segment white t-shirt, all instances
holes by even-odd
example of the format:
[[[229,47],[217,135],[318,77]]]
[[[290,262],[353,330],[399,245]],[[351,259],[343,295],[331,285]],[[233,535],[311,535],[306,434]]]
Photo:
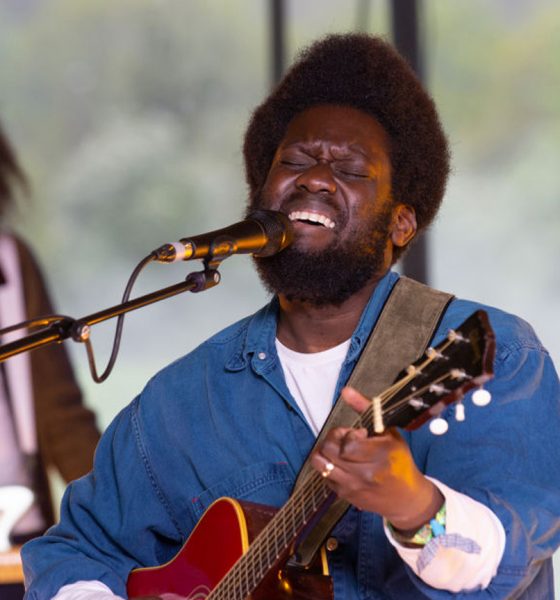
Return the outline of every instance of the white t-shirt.
[[[334,395],[340,370],[350,344],[350,339],[325,351],[313,353],[300,353],[286,347],[277,338],[276,347],[288,388],[315,434],[318,434],[330,412],[334,401]]]

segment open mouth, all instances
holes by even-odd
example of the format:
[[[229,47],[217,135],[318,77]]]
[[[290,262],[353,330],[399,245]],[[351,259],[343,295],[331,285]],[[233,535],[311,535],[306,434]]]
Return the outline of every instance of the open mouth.
[[[311,225],[322,227],[329,229],[335,229],[335,222],[325,215],[318,213],[306,211],[293,211],[289,213],[288,217],[292,222],[295,221],[302,222]]]

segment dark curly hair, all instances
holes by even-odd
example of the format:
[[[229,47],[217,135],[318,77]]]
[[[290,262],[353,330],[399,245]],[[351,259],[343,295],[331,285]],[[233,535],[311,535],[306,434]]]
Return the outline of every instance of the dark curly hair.
[[[14,203],[14,188],[17,184],[23,191],[28,191],[28,182],[26,177],[18,162],[16,155],[0,122],[0,219],[3,218]]]
[[[449,168],[449,156],[448,145],[433,102],[408,64],[389,43],[380,38],[361,33],[329,35],[306,48],[279,84],[268,97],[253,113],[245,135],[243,151],[251,205],[257,200],[262,189],[276,150],[282,139],[289,123],[295,115],[312,106],[328,104],[350,106],[369,113],[383,126],[390,139],[390,157],[392,168],[392,196],[394,202],[408,204],[415,209],[419,231],[429,225],[437,212],[444,194]]]

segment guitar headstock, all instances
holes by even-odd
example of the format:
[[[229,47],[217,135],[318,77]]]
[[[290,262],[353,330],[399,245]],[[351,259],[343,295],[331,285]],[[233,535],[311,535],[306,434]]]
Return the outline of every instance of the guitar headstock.
[[[455,330],[450,331],[446,339],[434,348],[428,348],[425,354],[399,374],[393,385],[381,396],[383,422],[386,427],[396,426],[410,430],[416,429],[428,420],[438,416],[448,405],[460,401],[467,392],[482,385],[493,377],[493,363],[495,351],[495,337],[486,312],[479,310],[474,313]]]

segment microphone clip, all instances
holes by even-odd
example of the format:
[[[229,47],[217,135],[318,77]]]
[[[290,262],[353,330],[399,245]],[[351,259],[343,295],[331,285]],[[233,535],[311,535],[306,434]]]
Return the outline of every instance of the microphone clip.
[[[190,273],[186,278],[186,282],[191,284],[194,286],[189,290],[193,293],[198,293],[211,288],[219,284],[221,280],[221,276],[217,269],[220,261],[211,261],[207,259],[204,259],[204,270]]]

